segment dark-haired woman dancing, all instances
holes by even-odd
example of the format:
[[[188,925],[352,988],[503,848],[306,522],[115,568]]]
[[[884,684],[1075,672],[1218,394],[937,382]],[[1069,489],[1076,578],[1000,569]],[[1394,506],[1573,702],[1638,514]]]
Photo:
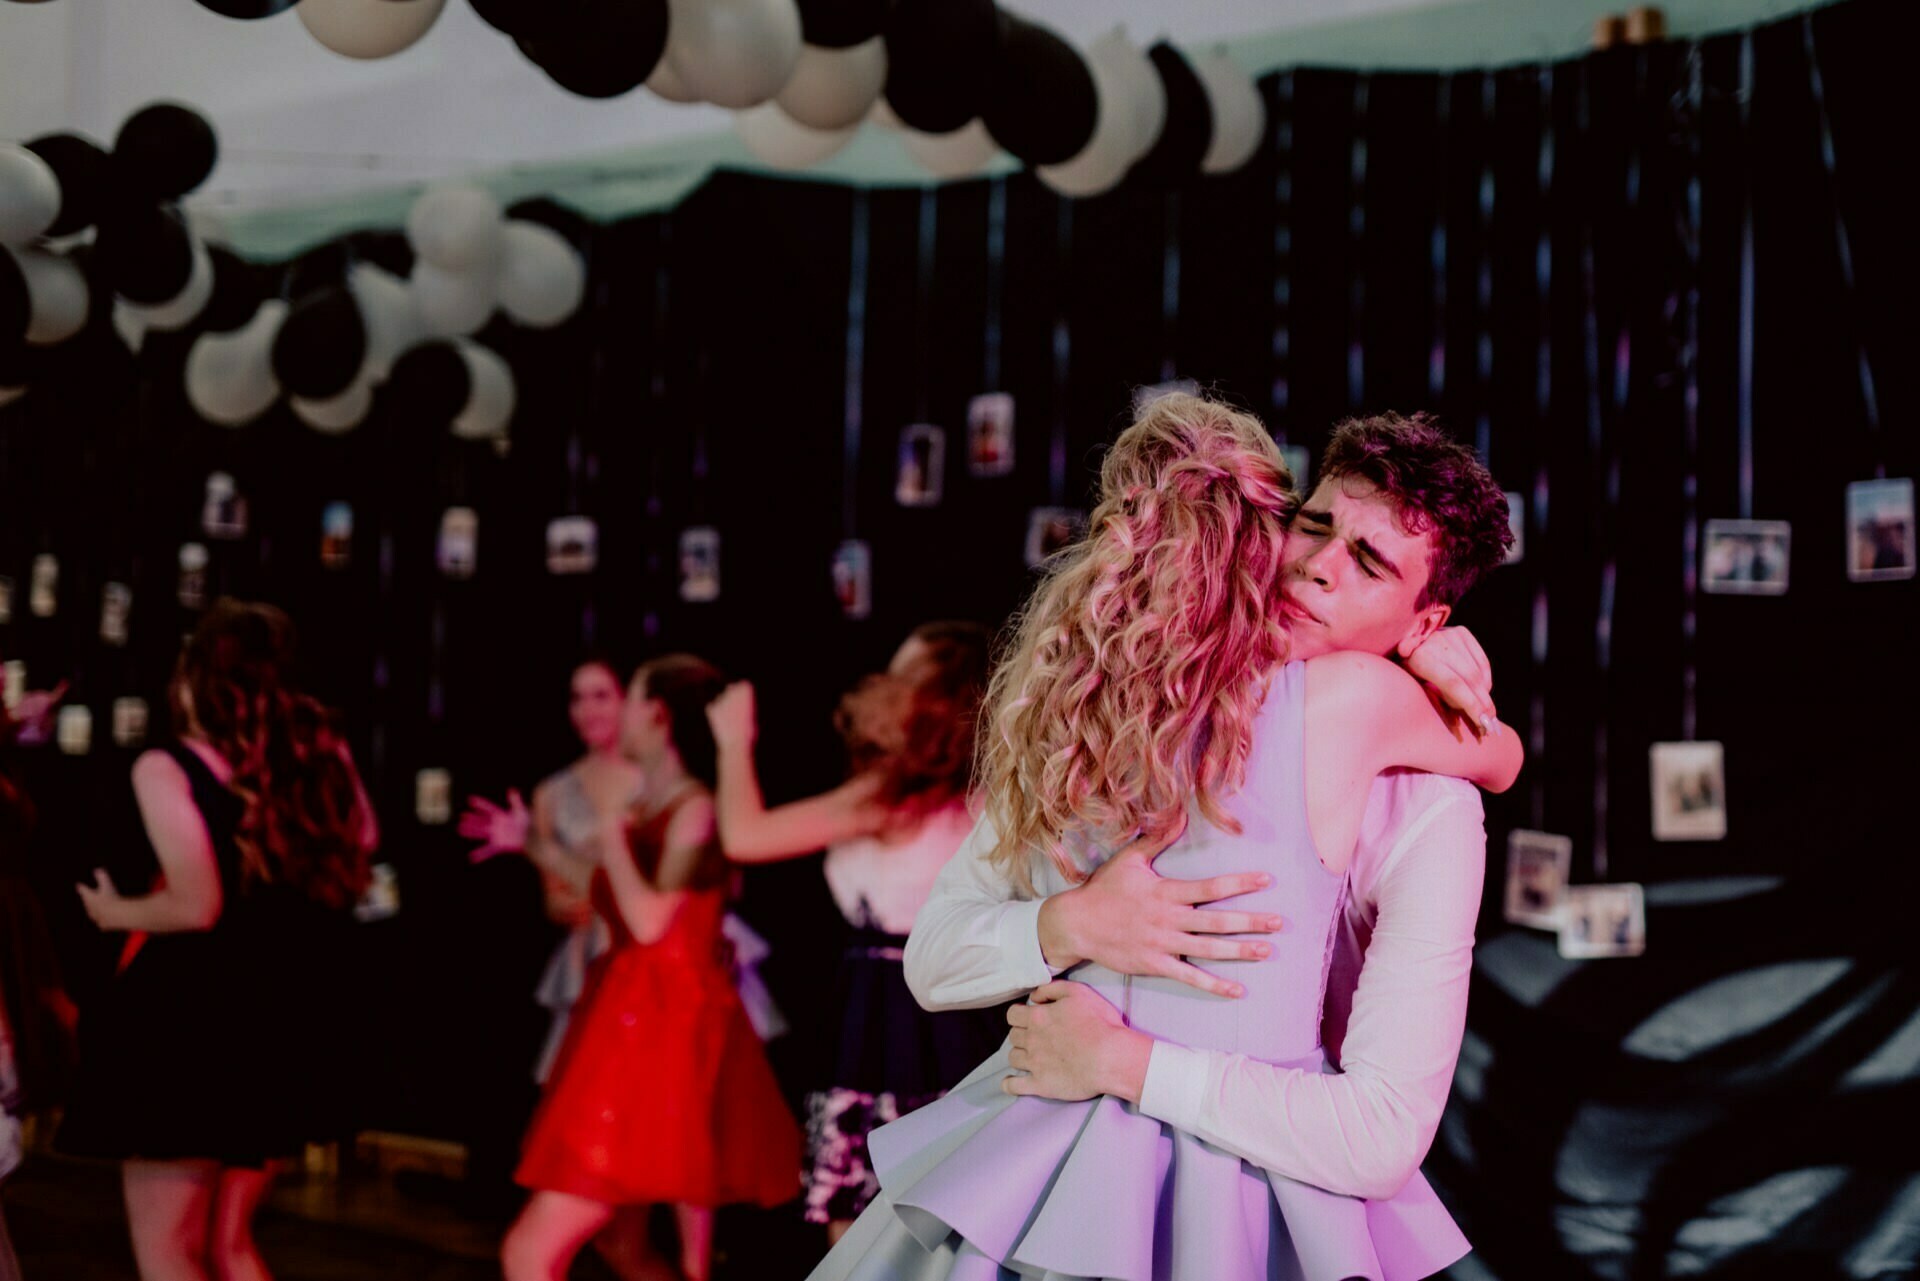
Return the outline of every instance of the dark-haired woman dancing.
[[[365,887],[377,825],[353,761],[326,708],[299,690],[293,679],[294,630],[284,613],[270,606],[222,600],[210,610],[183,650],[169,690],[178,742],[139,756],[131,772],[139,810],[160,869],[151,892],[125,898],[102,870],[78,890],[89,915],[101,930],[130,933],[115,982],[82,1016],[80,1081],[57,1143],[70,1153],[120,1159],[136,1260],[143,1281],[259,1281],[270,1276],[252,1238],[251,1219],[267,1188],[274,1159],[296,1154],[306,1142],[333,1137],[346,1084],[338,1055],[348,1008],[342,975],[351,908]]]

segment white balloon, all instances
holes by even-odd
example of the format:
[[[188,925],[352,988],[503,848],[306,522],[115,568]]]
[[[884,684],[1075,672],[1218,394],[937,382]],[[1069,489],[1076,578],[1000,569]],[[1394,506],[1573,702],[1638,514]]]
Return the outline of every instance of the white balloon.
[[[462,340],[453,344],[466,363],[470,377],[470,394],[466,405],[452,422],[452,431],[455,436],[469,440],[497,439],[505,436],[515,408],[517,396],[512,371],[500,356],[480,344]]]
[[[464,272],[447,271],[425,261],[415,263],[409,286],[414,312],[423,336],[450,337],[469,335],[485,325],[497,306],[496,272],[492,263],[481,269]]]
[[[1123,62],[1128,55],[1124,33],[1116,30],[1089,45],[1086,59],[1095,84],[1097,107],[1096,126],[1086,146],[1075,156],[1059,164],[1035,168],[1039,179],[1062,194],[1077,197],[1094,196],[1117,185],[1136,156],[1134,148],[1138,132],[1136,108],[1127,97],[1132,81]]]
[[[776,102],[769,102],[734,115],[735,130],[755,157],[782,169],[802,169],[828,158],[843,149],[858,132],[858,124],[835,130],[815,129],[789,118]]]
[[[349,269],[347,284],[358,306],[367,335],[367,354],[359,380],[370,382],[384,381],[400,354],[420,338],[420,325],[406,283],[378,266],[368,263],[356,263]]]
[[[174,299],[152,306],[124,303],[116,303],[116,324],[120,323],[120,308],[124,304],[129,320],[137,320],[141,336],[150,330],[171,331],[184,327],[198,317],[211,299],[215,283],[213,266],[205,244],[196,237],[193,241],[192,270],[188,282]]]
[[[941,178],[961,178],[977,173],[992,161],[999,149],[981,120],[976,119],[960,129],[944,134],[930,134],[904,128],[899,133],[907,149],[924,168]]]
[[[1120,28],[1103,45],[1102,58],[1121,81],[1123,100],[1131,105],[1133,120],[1132,153],[1126,162],[1130,166],[1150,151],[1159,140],[1165,124],[1167,105],[1164,83],[1143,50],[1131,43]]]
[[[445,6],[445,0],[300,0],[295,9],[303,24],[320,44],[339,54],[356,59],[378,59],[394,55],[420,40],[435,23]]]
[[[24,395],[28,388],[22,387],[0,387],[0,408]]]
[[[73,262],[65,256],[27,248],[9,250],[0,248],[0,252],[12,252],[25,279],[30,302],[30,317],[25,336],[28,342],[37,345],[54,345],[70,338],[85,326],[90,312],[90,294],[85,276]]]
[[[331,398],[321,399],[289,397],[289,407],[304,423],[326,434],[340,434],[358,426],[371,408],[374,393],[370,382],[359,378],[345,391]]]
[[[146,321],[138,313],[138,309],[122,300],[116,299],[111,319],[114,329],[132,353],[138,354],[142,348],[147,330]]]
[[[563,322],[577,311],[584,297],[586,283],[585,266],[579,254],[563,236],[544,225],[512,219],[505,224],[498,290],[499,306],[519,324],[545,329]]]
[[[271,351],[275,337],[288,312],[288,304],[279,298],[263,301],[251,322],[232,333],[205,333],[194,342],[185,365],[185,390],[190,403],[205,421],[236,428],[256,419],[276,402],[281,390],[272,370]]]
[[[669,101],[685,104],[700,102],[699,95],[686,85],[664,55],[645,82],[645,87],[660,97]]]
[[[801,26],[796,0],[669,0],[669,33],[664,57],[686,89],[708,102],[738,110],[758,105],[779,93],[792,74],[802,49]]]
[[[787,118],[815,130],[834,131],[857,125],[879,100],[888,69],[884,41],[877,36],[861,44],[841,49],[804,45],[791,77],[775,98]]]
[[[0,244],[24,244],[42,235],[58,216],[62,201],[62,194],[56,174],[38,155],[16,144],[0,144]]]
[[[466,185],[448,185],[427,190],[413,205],[407,219],[407,236],[418,258],[448,272],[462,272],[491,262],[497,254],[502,216],[498,203],[485,191]],[[373,0],[386,5],[396,0]]]
[[[1201,166],[1203,172],[1212,174],[1232,172],[1243,166],[1257,150],[1265,134],[1266,114],[1264,102],[1250,75],[1224,51],[1216,51],[1192,63],[1213,111],[1213,136]]]

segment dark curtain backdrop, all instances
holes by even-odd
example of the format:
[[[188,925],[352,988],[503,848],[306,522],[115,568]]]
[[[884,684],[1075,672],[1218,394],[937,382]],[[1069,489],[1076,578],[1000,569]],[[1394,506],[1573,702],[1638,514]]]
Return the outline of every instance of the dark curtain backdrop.
[[[1028,177],[876,192],[722,174],[670,213],[575,232],[593,281],[584,315],[557,332],[486,331],[516,369],[521,400],[507,457],[383,409],[350,437],[322,438],[281,410],[240,432],[200,424],[178,388],[186,339],[154,336],[133,363],[96,327],[49,382],[0,415],[0,571],[19,585],[0,648],[95,711],[93,754],[31,760],[51,826],[45,876],[82,989],[100,974],[64,884],[96,864],[141,876],[122,751],[106,735],[114,696],[160,693],[186,614],[174,602],[176,548],[195,538],[205,474],[229,470],[252,503],[250,536],[212,547],[215,590],[280,601],[296,614],[316,686],[343,709],[378,797],[404,910],[365,932],[383,1030],[366,1049],[367,1124],[468,1137],[484,1164],[509,1159],[541,1018],[525,996],[549,944],[531,873],[511,859],[469,869],[452,831],[414,822],[415,772],[445,766],[459,798],[529,785],[567,760],[566,670],[588,646],[633,659],[674,648],[702,653],[761,687],[763,769],[774,800],[836,782],[833,701],[926,618],[1006,619],[1033,581],[1021,558],[1030,507],[1086,504],[1101,448],[1127,420],[1132,387],[1188,376],[1260,414],[1283,441],[1316,450],[1340,417],[1374,409],[1435,409],[1526,502],[1526,558],[1485,582],[1460,612],[1493,655],[1500,708],[1533,749],[1520,786],[1489,803],[1489,881],[1468,1038],[1453,1105],[1427,1165],[1479,1246],[1461,1277],[1911,1276],[1920,1190],[1912,1144],[1892,1141],[1920,1061],[1906,788],[1912,786],[1916,583],[1849,583],[1842,548],[1846,483],[1915,473],[1915,367],[1905,349],[1915,265],[1906,190],[1910,13],[1897,0],[1857,0],[1740,36],[1599,54],[1571,63],[1439,76],[1300,70],[1266,80],[1270,144],[1238,175],[1066,204]],[[1498,918],[1507,831],[1535,827],[1573,838],[1575,878],[1648,885],[1646,957],[1576,964]],[[776,1059],[795,1094],[817,1081],[839,923],[811,861],[751,873],[742,910],[776,945],[767,975],[796,1025]],[[1649,744],[1688,737],[1725,742],[1729,817],[1725,841],[1666,845],[1650,839]],[[1794,522],[1790,592],[1779,598],[1702,595],[1692,574],[1703,521],[1740,515]],[[921,420],[948,428],[946,502],[912,511],[892,500],[898,432]],[[966,401],[999,389],[1017,400],[1017,470],[998,479],[966,473]],[[709,605],[676,596],[679,531],[703,523],[721,530],[723,596]],[[600,522],[599,571],[559,578],[544,569],[545,523],[578,512]],[[478,576],[448,582],[433,565],[439,513],[457,503],[480,512]],[[827,571],[843,537],[873,546],[873,616],[843,619]],[[397,237],[362,236],[274,272],[295,279],[355,254],[406,268]],[[337,498],[355,505],[352,566],[320,567],[320,508]],[[133,586],[132,646],[102,647],[96,613],[104,581]],[[41,550],[61,557],[60,613],[27,616],[29,562]]]

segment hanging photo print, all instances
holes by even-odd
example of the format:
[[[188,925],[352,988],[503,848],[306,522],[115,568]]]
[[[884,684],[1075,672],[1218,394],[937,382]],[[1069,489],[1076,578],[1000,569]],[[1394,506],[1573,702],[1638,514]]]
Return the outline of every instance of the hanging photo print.
[[[969,403],[967,415],[968,433],[968,464],[970,474],[976,477],[1003,476],[1014,470],[1014,400],[1010,393],[998,392],[975,396]]]
[[[945,430],[929,424],[914,424],[903,429],[900,440],[895,498],[904,507],[929,507],[938,505],[942,501],[945,446]]]
[[[1504,557],[1503,564],[1519,563],[1524,559],[1525,539],[1525,497],[1520,491],[1504,491],[1507,508],[1507,522],[1512,541]]]
[[[452,813],[450,772],[443,768],[428,768],[418,771],[416,777],[415,811],[417,820],[424,825],[443,825],[451,821]]]
[[[560,575],[592,573],[597,563],[598,532],[596,523],[590,518],[582,516],[569,516],[555,519],[547,526],[547,567],[552,574]]]
[[[111,716],[111,738],[116,745],[125,748],[137,747],[144,743],[148,733],[149,709],[146,700],[136,697],[121,697],[113,700]]]
[[[131,590],[125,583],[109,582],[103,586],[100,622],[100,637],[103,643],[116,647],[124,647],[128,642],[128,626],[132,601]]]
[[[207,595],[207,574],[209,555],[207,548],[200,543],[188,543],[181,546],[178,556],[177,600],[182,607],[192,610],[205,608]]]
[[[57,594],[59,574],[59,562],[53,554],[43,553],[34,557],[32,564],[29,593],[29,610],[33,616],[43,618],[52,617],[57,610]]]
[[[9,577],[0,576],[0,626],[12,622],[14,589],[14,580]]]
[[[355,919],[363,923],[388,919],[396,915],[400,908],[399,886],[396,871],[390,863],[381,862],[371,865],[368,885],[354,909]]]
[[[477,537],[478,517],[473,508],[458,506],[448,508],[443,514],[436,551],[436,564],[442,575],[450,579],[463,580],[473,578],[477,567]]]
[[[0,667],[0,697],[9,713],[13,712],[25,697],[27,690],[27,671],[25,663],[19,660],[6,660]]]
[[[1190,378],[1183,378],[1135,388],[1132,400],[1133,415],[1136,422],[1151,404],[1167,396],[1177,394],[1196,396],[1200,394],[1199,382]]]
[[[59,709],[56,725],[56,742],[61,752],[70,755],[85,755],[90,751],[92,742],[92,721],[90,709],[82,705],[68,705]]]
[[[1506,881],[1503,914],[1508,922],[1529,927],[1557,930],[1561,922],[1571,867],[1572,842],[1569,837],[1536,831],[1514,830],[1509,835]]]
[[[1702,589],[1711,594],[1784,595],[1788,589],[1791,526],[1785,521],[1708,520],[1702,544]]]
[[[1571,959],[1639,956],[1645,951],[1646,931],[1643,886],[1631,883],[1572,886],[1567,890],[1565,912],[1559,928],[1558,949],[1561,956]]]
[[[244,537],[247,527],[246,499],[239,495],[233,476],[224,472],[213,472],[208,476],[202,514],[202,530],[208,538],[220,540],[234,540]]]
[[[848,540],[840,544],[834,554],[832,565],[832,581],[836,597],[844,616],[850,619],[865,619],[871,614],[871,552],[868,544],[859,540]]]
[[[1653,744],[1650,751],[1652,786],[1652,828],[1655,841],[1723,840],[1727,833],[1726,792],[1723,745],[1718,742],[1670,742]]]
[[[1294,492],[1303,498],[1311,493],[1310,468],[1310,451],[1304,446],[1289,444],[1280,444],[1278,448],[1284,463],[1292,477]]]
[[[1030,512],[1025,548],[1025,562],[1030,567],[1037,567],[1049,558],[1073,543],[1079,536],[1085,521],[1085,514],[1077,509],[1057,507],[1039,507]]]
[[[349,568],[354,527],[354,513],[351,505],[343,501],[329,502],[322,510],[321,520],[320,562],[324,569],[341,570]]]
[[[679,594],[682,600],[697,603],[711,602],[718,599],[721,591],[719,530],[708,526],[686,528],[681,534],[678,547]]]
[[[1916,575],[1916,539],[1914,485],[1910,478],[1856,482],[1847,487],[1847,549],[1849,578],[1855,582],[1906,579]]]

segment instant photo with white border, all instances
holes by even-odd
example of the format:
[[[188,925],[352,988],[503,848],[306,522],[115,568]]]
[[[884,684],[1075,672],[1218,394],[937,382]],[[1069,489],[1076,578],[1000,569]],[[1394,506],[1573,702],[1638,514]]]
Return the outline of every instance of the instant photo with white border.
[[[970,475],[977,477],[992,477],[1010,474],[1015,466],[1015,403],[1011,393],[996,392],[977,395],[970,400],[967,412],[968,448],[968,464]]]
[[[1509,833],[1506,881],[1502,913],[1508,922],[1534,928],[1557,929],[1564,913],[1565,896],[1571,872],[1572,840],[1566,836],[1517,828]]]
[[[1688,742],[1654,743],[1650,750],[1653,838],[1659,841],[1699,841],[1724,839],[1727,832],[1726,791],[1724,748],[1720,742]]]
[[[1640,956],[1646,949],[1645,901],[1642,885],[1635,883],[1609,883],[1569,887],[1558,935],[1558,951],[1563,958],[1576,959]]]
[[[1859,481],[1848,485],[1846,498],[1848,577],[1855,582],[1900,580],[1914,577],[1916,565],[1916,535],[1914,485],[1912,478]]]
[[[1784,521],[1708,520],[1705,525],[1701,546],[1701,588],[1709,594],[1782,595],[1788,591],[1791,548],[1791,524]]]

